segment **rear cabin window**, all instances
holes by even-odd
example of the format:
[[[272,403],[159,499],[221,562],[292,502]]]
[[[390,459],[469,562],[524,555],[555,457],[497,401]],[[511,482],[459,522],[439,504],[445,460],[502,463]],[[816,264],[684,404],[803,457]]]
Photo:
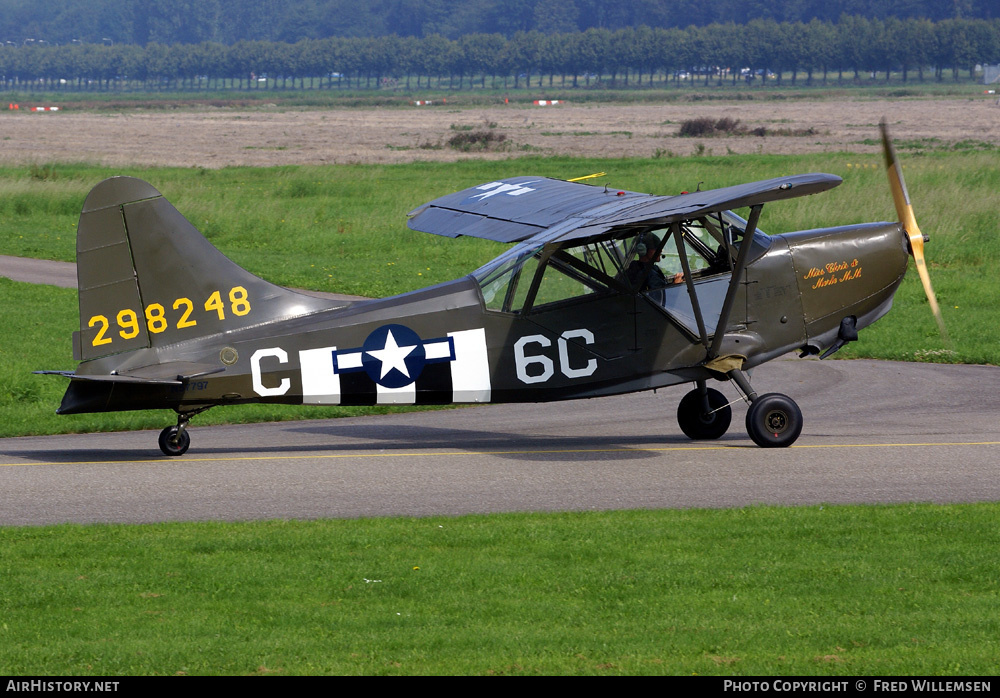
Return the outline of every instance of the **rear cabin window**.
[[[562,245],[558,243],[512,249],[510,254],[502,256],[473,274],[479,283],[487,308],[503,312],[526,313],[534,309],[565,303],[599,294],[630,291],[625,271],[632,256],[637,235],[622,238],[579,244]]]

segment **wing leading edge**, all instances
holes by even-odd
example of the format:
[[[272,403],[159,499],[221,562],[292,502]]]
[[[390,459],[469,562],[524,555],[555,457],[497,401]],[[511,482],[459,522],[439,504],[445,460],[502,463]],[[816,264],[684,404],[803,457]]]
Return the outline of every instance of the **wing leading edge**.
[[[740,208],[822,192],[839,185],[842,178],[830,174],[812,173],[747,183],[723,188],[673,196],[657,196],[547,178],[517,177],[488,183],[439,198],[411,212],[408,225],[411,229],[449,237],[470,236],[508,243],[524,241],[570,218],[579,218],[581,224],[557,237],[564,241],[598,235],[614,227],[647,222],[663,225],[720,211]]]

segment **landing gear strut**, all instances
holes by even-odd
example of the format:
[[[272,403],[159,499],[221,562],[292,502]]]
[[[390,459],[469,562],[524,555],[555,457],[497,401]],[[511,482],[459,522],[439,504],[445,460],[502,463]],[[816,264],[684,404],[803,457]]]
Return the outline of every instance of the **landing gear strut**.
[[[801,433],[803,422],[801,411],[793,399],[783,394],[778,393],[756,394],[742,370],[735,369],[728,372],[728,377],[736,384],[749,406],[746,417],[746,428],[749,436],[759,446],[765,448],[786,447],[794,443]],[[699,380],[695,389],[687,393],[679,403],[677,413],[678,424],[685,435],[694,440],[717,439],[726,433],[731,423],[732,411],[723,394],[716,390],[707,387],[705,381]]]
[[[191,439],[187,429],[188,423],[192,417],[210,408],[210,405],[186,412],[178,412],[177,424],[163,429],[160,434],[158,440],[159,447],[166,456],[181,456],[189,449]]]
[[[162,430],[158,439],[158,443],[161,450],[166,456],[179,456],[184,454],[188,449],[190,445],[190,435],[186,429],[186,424],[179,424],[176,426],[169,426]]]

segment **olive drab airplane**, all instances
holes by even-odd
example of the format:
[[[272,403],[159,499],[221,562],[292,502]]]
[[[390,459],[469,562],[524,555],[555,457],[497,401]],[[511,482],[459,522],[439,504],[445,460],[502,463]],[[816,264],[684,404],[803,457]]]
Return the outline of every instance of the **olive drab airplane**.
[[[317,298],[268,283],[237,266],[218,251],[152,186],[135,178],[115,177],[98,184],[86,198],[79,223],[77,249],[80,328],[73,336],[76,371],[45,371],[70,378],[59,414],[171,408],[179,417],[161,433],[158,444],[165,455],[182,455],[190,446],[189,419],[215,405],[263,402],[330,405],[537,402],[598,397],[693,383],[676,410],[680,429],[692,439],[717,439],[730,428],[732,403],[707,383],[713,379],[730,380],[749,404],[745,425],[752,440],[763,447],[788,446],[801,434],[802,415],[792,398],[776,393],[759,394],[748,381],[748,370],[791,351],[827,357],[888,311],[912,253],[924,278],[923,238],[915,223],[898,164],[883,126],[884,148],[899,220],[769,235],[757,228],[764,204],[822,192],[842,182],[830,174],[804,174],[673,196],[647,195],[574,181],[522,176],[489,182],[435,200],[410,213],[410,229],[451,237],[470,236],[512,244],[506,252],[464,278],[384,299],[339,302]],[[747,209],[746,219],[731,211]]]

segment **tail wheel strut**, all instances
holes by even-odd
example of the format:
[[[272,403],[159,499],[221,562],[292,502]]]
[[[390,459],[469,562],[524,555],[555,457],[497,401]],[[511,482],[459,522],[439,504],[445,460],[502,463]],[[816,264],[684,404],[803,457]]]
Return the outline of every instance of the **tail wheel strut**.
[[[184,454],[188,449],[190,445],[190,435],[186,429],[186,424],[179,424],[175,426],[169,426],[162,430],[159,436],[158,443],[161,450],[166,456],[179,456]]]
[[[165,455],[173,457],[183,455],[189,449],[191,438],[187,430],[190,419],[194,416],[208,409],[212,406],[206,406],[187,412],[178,412],[177,424],[173,426],[168,426],[161,431],[158,438],[158,444],[160,449]]]

